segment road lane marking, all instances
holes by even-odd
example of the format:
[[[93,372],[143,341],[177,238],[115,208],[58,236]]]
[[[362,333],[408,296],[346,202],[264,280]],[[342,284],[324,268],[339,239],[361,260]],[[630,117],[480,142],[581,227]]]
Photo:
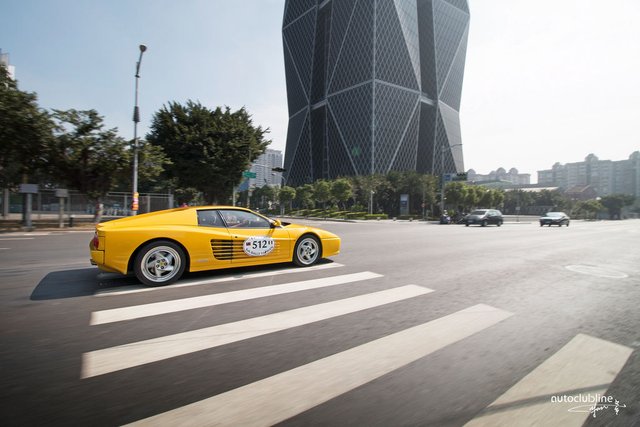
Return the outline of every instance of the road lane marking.
[[[513,314],[487,305],[480,304],[359,346],[198,402],[132,423],[131,425],[164,425],[269,426],[279,423],[380,377],[496,324]]]
[[[194,281],[185,281],[171,285],[159,287],[145,287],[141,285],[137,285],[133,287],[120,287],[112,289],[95,292],[95,296],[103,297],[105,296],[128,295],[134,293],[155,291],[159,290],[211,284],[238,280],[258,278],[274,276],[285,274],[298,273],[342,267],[345,265],[337,263],[329,263],[308,267],[300,268],[300,267],[263,272],[259,273],[231,274],[219,278],[206,280]]]
[[[96,325],[128,320],[187,310],[212,306],[277,295],[338,285],[382,277],[382,275],[370,271],[316,279],[235,291],[217,294],[132,306],[92,312],[90,325]]]
[[[17,237],[19,238],[0,238],[0,241],[18,241],[29,240],[33,240],[36,238],[31,237],[27,237],[23,238]]]
[[[81,378],[87,378],[195,352],[311,323],[320,321],[411,298],[433,292],[433,290],[415,285],[408,285],[400,287],[330,302],[300,308],[196,330],[94,351],[83,354]]]
[[[501,425],[516,426],[545,425],[582,426],[590,414],[588,410],[584,412],[568,412],[572,408],[586,403],[564,402],[552,401],[552,397],[570,396],[603,395],[625,364],[633,349],[580,333],[567,344],[512,387],[491,404],[485,411],[464,426],[472,427]]]
[[[583,274],[590,275],[597,277],[617,279],[623,279],[629,276],[625,273],[608,268],[591,265],[568,265],[564,267],[571,271]]]

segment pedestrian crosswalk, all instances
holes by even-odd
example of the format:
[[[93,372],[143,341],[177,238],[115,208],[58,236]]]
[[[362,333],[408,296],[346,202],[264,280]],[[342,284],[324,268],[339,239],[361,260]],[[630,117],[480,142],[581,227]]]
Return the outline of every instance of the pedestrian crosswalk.
[[[219,394],[136,421],[131,425],[191,425],[268,426],[284,421],[340,396],[429,355],[511,319],[518,314],[480,302],[474,305],[373,340]],[[85,380],[173,358],[177,361],[189,354],[251,339],[329,320],[338,321],[353,313],[375,316],[377,310],[395,303],[404,304],[421,297],[430,298],[437,290],[414,284],[385,285],[385,288],[348,297],[159,337],[88,351],[83,354],[80,377]],[[511,425],[582,425],[590,411],[569,412],[567,407],[551,401],[550,396],[562,393],[605,393],[630,356],[632,349],[585,335],[578,335],[471,420],[468,426]],[[384,275],[368,271],[333,275],[333,268],[343,265],[327,264],[315,269],[285,269],[181,283],[177,286],[198,286],[229,281],[298,273],[317,275],[318,269],[324,276],[259,287],[108,309],[92,312],[91,326],[110,324],[115,328],[126,321],[126,328],[135,328],[135,321],[173,313],[276,296],[284,296],[325,288],[329,290],[366,283],[379,283]],[[126,289],[99,296],[127,294]],[[141,289],[131,288],[128,292],[139,293]],[[166,288],[152,288],[161,293]]]

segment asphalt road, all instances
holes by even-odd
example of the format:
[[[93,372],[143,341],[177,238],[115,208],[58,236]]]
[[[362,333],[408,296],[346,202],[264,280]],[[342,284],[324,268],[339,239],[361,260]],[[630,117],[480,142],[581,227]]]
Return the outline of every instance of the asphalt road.
[[[342,236],[342,254],[313,268],[301,269],[289,265],[189,274],[174,286],[144,289],[134,278],[102,273],[88,264],[88,244],[93,232],[72,231],[0,234],[1,419],[3,425],[120,425],[136,422],[151,425],[322,425],[411,426],[510,425],[633,425],[640,420],[640,220],[610,222],[572,222],[570,227],[540,227],[534,223],[507,223],[500,227],[469,227],[416,222],[312,223]],[[602,398],[596,407],[588,400],[597,394]]]

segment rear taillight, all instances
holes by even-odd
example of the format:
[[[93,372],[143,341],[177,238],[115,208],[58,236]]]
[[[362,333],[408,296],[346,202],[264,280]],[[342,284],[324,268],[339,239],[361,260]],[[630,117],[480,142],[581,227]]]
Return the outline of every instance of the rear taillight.
[[[99,244],[99,240],[98,233],[96,232],[91,242],[91,245],[94,250],[98,250]]]

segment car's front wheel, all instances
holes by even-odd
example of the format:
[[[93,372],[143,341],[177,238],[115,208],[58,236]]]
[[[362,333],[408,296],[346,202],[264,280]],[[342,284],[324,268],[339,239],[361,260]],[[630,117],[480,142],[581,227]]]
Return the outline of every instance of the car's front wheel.
[[[186,267],[186,257],[182,248],[170,241],[156,241],[145,245],[138,253],[135,259],[134,266],[134,271],[137,278],[144,284],[148,286],[160,286],[169,284],[178,280],[184,272]]]
[[[294,263],[299,266],[310,266],[316,263],[321,257],[321,244],[317,237],[310,235],[304,235],[297,241],[294,249],[293,260]]]

